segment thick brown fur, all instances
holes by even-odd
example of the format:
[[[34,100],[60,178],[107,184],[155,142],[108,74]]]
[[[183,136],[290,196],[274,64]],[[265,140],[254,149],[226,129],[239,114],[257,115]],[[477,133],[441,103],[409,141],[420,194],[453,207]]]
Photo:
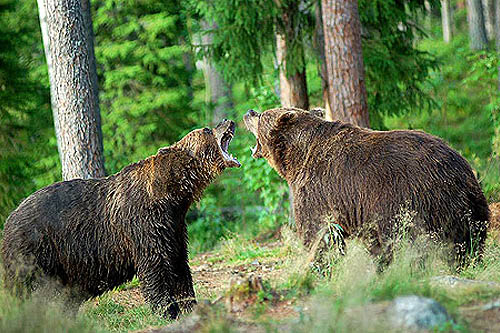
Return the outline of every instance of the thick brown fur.
[[[487,230],[489,215],[487,203],[480,187],[467,161],[440,139],[421,131],[400,130],[390,131],[374,131],[338,121],[330,122],[298,109],[285,108],[266,111],[260,114],[250,110],[244,118],[247,127],[258,138],[254,157],[265,157],[269,163],[288,183],[293,193],[294,203],[293,207],[297,229],[306,245],[310,245],[319,230],[328,219],[333,219],[342,227],[345,236],[360,236],[369,240],[370,249],[373,255],[385,254],[398,229],[398,219],[404,210],[415,213],[409,230],[411,235],[426,234],[453,244],[460,262],[470,254],[481,254]]]
[[[59,281],[62,285],[79,293],[82,300],[90,296],[96,296],[129,280],[136,274],[141,282],[141,288],[146,301],[172,318],[176,318],[181,310],[190,310],[195,302],[191,273],[188,264],[187,234],[185,220],[186,211],[194,201],[199,199],[206,186],[226,168],[227,164],[221,153],[216,136],[216,130],[206,128],[191,132],[176,144],[159,150],[157,154],[139,162],[128,166],[116,174],[105,178],[84,180],[78,179],[56,183],[36,192],[23,201],[17,209],[7,218],[1,252],[6,275],[6,281],[9,286],[22,285],[31,289],[47,278]],[[234,122],[228,125],[234,133]]]

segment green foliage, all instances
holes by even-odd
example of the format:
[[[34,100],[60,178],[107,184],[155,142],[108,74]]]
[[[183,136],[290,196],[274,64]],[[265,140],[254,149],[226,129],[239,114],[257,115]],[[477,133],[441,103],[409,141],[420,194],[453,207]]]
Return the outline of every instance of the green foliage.
[[[109,332],[122,332],[141,329],[153,326],[165,326],[170,322],[158,314],[153,312],[149,306],[144,304],[137,306],[125,306],[114,301],[112,297],[112,293],[108,293],[97,298],[95,307],[88,304],[84,315],[87,320],[104,328]]]
[[[438,63],[432,53],[417,49],[413,44],[417,37],[422,37],[423,32],[415,23],[424,7],[424,1],[374,0],[360,0],[359,5],[360,18],[363,28],[363,54],[370,119],[373,128],[383,128],[383,116],[404,114],[410,111],[420,111],[434,104],[429,92],[429,73],[438,68]],[[433,3],[438,1],[429,1]]]
[[[94,7],[95,50],[99,75],[103,134],[107,170],[113,173],[129,163],[142,159],[156,152],[158,148],[174,142],[195,125],[194,113],[190,105],[192,90],[191,83],[194,65],[190,60],[189,49],[185,42],[187,34],[186,23],[180,12],[181,8],[179,1],[163,1],[155,0],[126,2],[111,0],[97,0],[92,2]]]
[[[264,72],[263,59],[266,53],[274,49],[274,25],[278,12],[275,2],[263,0],[251,1],[240,0],[232,1],[217,0],[208,2],[191,0],[186,10],[194,18],[193,27],[193,35],[203,33],[200,25],[196,23],[199,19],[210,23],[215,21],[218,27],[209,31],[214,37],[213,44],[209,46],[203,45],[199,48],[200,56],[207,55],[216,61],[224,74],[231,81],[241,80],[258,81]],[[195,45],[201,44],[195,41]]]
[[[105,332],[100,328],[88,319],[80,316],[75,317],[73,313],[66,313],[61,305],[54,303],[48,303],[46,299],[35,298],[23,301],[14,297],[8,293],[2,288],[0,291],[0,331],[4,333],[27,332],[43,332],[64,333],[69,332],[73,333],[96,332]]]
[[[45,166],[40,161],[50,154],[51,146],[46,144],[49,136],[54,135],[50,129],[51,123],[50,112],[48,108],[48,90],[34,73],[34,69],[37,65],[37,52],[41,53],[40,45],[36,45],[39,32],[33,4],[20,3],[13,1],[0,1],[0,193],[0,226],[2,226],[8,214],[19,204],[21,200],[35,190],[40,185],[35,178],[43,175],[46,170]]]

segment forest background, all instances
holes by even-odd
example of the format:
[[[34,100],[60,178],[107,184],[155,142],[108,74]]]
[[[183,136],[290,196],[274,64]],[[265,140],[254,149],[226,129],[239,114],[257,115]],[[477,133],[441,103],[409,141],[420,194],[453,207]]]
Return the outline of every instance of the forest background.
[[[96,0],[91,3],[98,77],[106,174],[113,174],[125,166],[155,153],[161,147],[171,144],[193,129],[215,124],[222,118],[234,119],[239,125],[230,150],[243,163],[240,169],[227,170],[205,193],[202,200],[191,208],[187,218],[192,255],[207,250],[234,232],[246,237],[265,236],[288,222],[288,187],[264,160],[253,160],[249,153],[254,140],[241,123],[242,115],[250,108],[261,111],[285,104],[281,79],[300,73],[305,80],[307,96],[300,101],[303,107],[325,107],[322,45],[318,41],[319,1],[179,1],[141,0],[134,1]],[[370,127],[383,130],[399,128],[421,129],[445,139],[471,163],[490,203],[500,199],[499,143],[500,138],[498,63],[495,22],[495,1],[468,1],[482,4],[482,22],[468,21],[466,1],[427,1],[359,0],[359,10]],[[38,189],[62,179],[51,108],[49,83],[36,1],[0,0],[0,226],[21,200]],[[285,56],[279,42],[279,34],[291,26],[293,37],[287,40]],[[451,19],[447,31],[443,31],[441,3],[446,4]],[[470,24],[481,24],[486,36],[478,43]]]

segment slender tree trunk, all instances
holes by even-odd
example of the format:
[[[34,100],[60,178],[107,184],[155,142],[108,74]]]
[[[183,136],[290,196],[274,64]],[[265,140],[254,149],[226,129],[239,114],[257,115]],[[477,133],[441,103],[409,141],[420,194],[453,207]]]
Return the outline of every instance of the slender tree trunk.
[[[295,107],[307,110],[309,107],[309,102],[307,92],[306,72],[304,68],[292,74],[287,72],[287,63],[286,59],[289,46],[287,43],[286,38],[279,34],[276,35],[277,49],[276,55],[279,67],[280,89],[280,100],[283,107]],[[302,48],[298,57],[304,57],[303,50]]]
[[[495,38],[495,3],[494,5],[495,0],[482,0],[483,14],[485,22],[485,27],[488,41],[489,40],[494,40]]]
[[[207,98],[206,98],[213,107],[212,120],[212,124],[216,125],[223,119],[228,117],[228,111],[233,108],[233,99],[231,85],[226,82],[223,76],[209,58],[204,57],[202,67],[204,75]],[[216,28],[216,23],[210,24],[203,20],[201,24],[204,31],[205,31],[201,37],[201,41],[204,46],[213,44],[213,35],[210,31]]]
[[[321,1],[316,1],[315,12],[315,19],[314,44],[314,48],[318,55],[319,63],[318,70],[321,81],[323,99],[323,103],[322,107],[324,107],[326,112],[332,112],[329,110],[328,95],[328,73],[326,64],[325,51],[325,39],[324,35],[322,14]]]
[[[451,9],[450,0],[441,0],[441,17],[442,21],[443,39],[446,43],[450,42],[452,38],[452,20]]]
[[[76,178],[90,178],[105,176],[100,111],[99,106],[97,76],[93,42],[93,35],[89,0],[38,0],[42,34],[49,71],[49,77],[51,89],[51,100],[59,153],[62,165],[62,175],[64,180]]]
[[[500,159],[500,110],[496,109],[493,109],[493,114],[492,114],[495,127],[494,128],[493,148],[494,156],[497,160],[497,163]],[[500,0],[494,0],[495,20],[495,40],[496,50],[499,57],[500,57]],[[498,74],[498,80],[497,84],[498,94],[500,94],[500,63],[497,68]]]
[[[296,40],[301,36],[297,22],[299,13],[299,1],[289,1],[285,4],[278,1],[281,11],[281,18],[276,38],[276,55],[278,63],[280,75],[280,99],[283,107],[296,107],[307,110],[309,107],[309,101],[308,97],[304,54],[304,50],[302,46],[302,41]],[[288,53],[292,48],[293,43],[295,52],[293,55],[296,63],[302,64],[298,66],[292,66],[286,61],[289,57]]]
[[[330,108],[327,118],[332,120],[337,119],[355,124],[364,127],[369,127],[369,117],[367,103],[361,40],[361,26],[358,11],[357,0],[322,0],[323,20],[325,39],[325,54],[328,73],[328,101]]]
[[[484,18],[482,5],[481,0],[467,0],[467,13],[469,29],[470,46],[471,50],[479,50],[487,48],[488,43],[485,26],[485,22]]]

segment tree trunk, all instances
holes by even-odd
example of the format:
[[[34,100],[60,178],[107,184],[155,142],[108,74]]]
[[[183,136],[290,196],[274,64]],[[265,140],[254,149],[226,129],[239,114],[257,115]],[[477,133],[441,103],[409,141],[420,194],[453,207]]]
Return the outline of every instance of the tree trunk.
[[[497,160],[497,163],[500,159],[500,110],[494,108],[492,117],[495,125],[494,129],[493,148],[494,156]],[[500,57],[500,0],[494,0],[495,18],[495,38],[496,50],[499,57]],[[500,95],[500,62],[497,69],[498,73],[498,79],[497,88]]]
[[[228,111],[233,108],[233,99],[231,87],[225,80],[223,76],[209,58],[205,57],[203,58],[202,69],[204,74],[206,91],[206,100],[213,106],[212,123],[214,125],[218,124],[221,120],[228,117]],[[205,21],[201,21],[201,25],[204,31],[201,37],[201,41],[203,46],[211,45],[213,42],[213,34],[209,31],[217,27],[215,23],[210,24]]]
[[[452,20],[451,9],[450,0],[441,0],[441,17],[442,21],[443,39],[446,43],[450,42],[452,38]]]
[[[328,100],[330,112],[327,113],[327,119],[333,120],[337,119],[364,127],[369,127],[369,118],[367,102],[361,42],[361,28],[358,11],[357,1],[353,0],[344,1],[338,0],[322,0],[323,20],[325,39],[325,54],[328,73]]]
[[[487,37],[488,40],[492,40],[495,39],[495,3],[494,5],[495,0],[482,0],[483,14],[485,22],[485,26]]]
[[[321,1],[316,1],[315,12],[315,19],[314,44],[314,48],[318,56],[319,62],[318,70],[321,81],[323,101],[323,105],[321,105],[327,113],[329,112],[328,95],[328,73],[326,64],[325,51],[325,39],[324,35],[322,14]]]
[[[280,100],[283,107],[296,107],[301,109],[308,110],[309,106],[307,91],[306,73],[304,68],[292,74],[287,72],[287,61],[286,61],[288,46],[286,38],[279,34],[276,35],[277,47],[276,55],[279,66],[280,90]],[[302,48],[298,56],[304,57],[303,50]]]
[[[96,65],[94,51],[92,26],[89,0],[38,0],[42,34],[48,66],[51,91],[51,97],[58,148],[62,166],[62,175],[64,180],[79,178],[85,179],[105,176],[100,113],[99,104]]]
[[[483,14],[483,10],[481,0],[467,0],[467,14],[469,29],[470,46],[471,50],[479,50],[487,48],[488,43],[487,38],[485,27],[485,22]]]
[[[276,55],[279,67],[280,85],[280,99],[283,107],[297,107],[306,110],[309,108],[309,103],[307,91],[306,72],[305,67],[304,50],[302,46],[302,41],[298,40],[301,36],[297,22],[299,15],[299,1],[290,1],[285,4],[279,3],[281,11],[281,18],[276,36]],[[293,43],[295,52],[293,56],[299,66],[292,66],[288,62],[289,57],[288,53],[292,48]]]

